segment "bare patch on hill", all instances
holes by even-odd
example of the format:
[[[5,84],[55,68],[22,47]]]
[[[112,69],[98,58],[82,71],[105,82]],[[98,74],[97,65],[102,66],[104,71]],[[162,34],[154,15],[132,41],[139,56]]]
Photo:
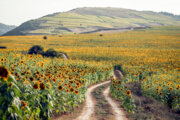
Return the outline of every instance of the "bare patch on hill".
[[[81,34],[95,33],[109,33],[122,32],[130,31],[135,30],[144,29],[148,29],[151,27],[127,27],[125,28],[94,28],[94,30],[92,30],[85,32],[81,32]]]

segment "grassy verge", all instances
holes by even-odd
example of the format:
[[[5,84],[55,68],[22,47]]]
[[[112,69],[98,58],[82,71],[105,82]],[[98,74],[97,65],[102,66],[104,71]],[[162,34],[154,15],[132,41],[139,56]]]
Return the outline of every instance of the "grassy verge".
[[[132,91],[132,95],[134,99],[136,107],[135,110],[135,114],[129,113],[127,114],[129,119],[142,120],[150,120],[179,120],[180,118],[180,112],[171,110],[167,105],[165,105],[158,101],[154,99],[149,97],[145,97],[142,95],[141,86],[138,82],[132,82],[127,84],[126,83],[126,87]]]

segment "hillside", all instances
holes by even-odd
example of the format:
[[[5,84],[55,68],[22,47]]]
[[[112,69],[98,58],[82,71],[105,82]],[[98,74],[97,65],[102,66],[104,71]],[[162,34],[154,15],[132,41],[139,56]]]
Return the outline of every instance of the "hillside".
[[[7,25],[0,23],[0,35],[1,35],[15,28],[17,26]]]
[[[69,33],[88,33],[105,31],[112,30],[125,30],[138,29],[150,26],[157,26],[176,25],[180,25],[180,17],[169,13],[165,13],[163,12],[159,13],[148,11],[138,11],[126,9],[116,8],[91,8],[87,7],[83,8],[79,8],[71,10],[72,11],[56,13],[45,16],[38,19],[28,21],[24,23],[15,29],[3,35],[41,35]]]

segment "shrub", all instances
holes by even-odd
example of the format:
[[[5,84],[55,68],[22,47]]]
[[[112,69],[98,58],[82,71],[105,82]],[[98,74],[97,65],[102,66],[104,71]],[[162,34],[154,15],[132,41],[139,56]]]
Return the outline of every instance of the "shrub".
[[[104,34],[99,34],[100,37],[104,36],[102,35]]]
[[[7,47],[5,46],[0,46],[0,49],[7,49]]]
[[[58,57],[61,56],[57,53],[59,52],[57,52],[52,48],[48,49],[44,54],[44,56],[49,57]]]
[[[47,36],[44,36],[43,39],[46,40],[47,38]]]
[[[44,48],[38,45],[34,45],[36,46],[31,47],[28,52],[28,54],[40,54],[45,57],[49,57],[54,58],[55,57],[59,57],[63,58],[63,54],[65,54],[68,60],[67,54],[63,52],[58,52],[56,51],[52,48],[48,49],[45,53],[43,50]]]
[[[45,52],[43,50],[44,48],[38,45],[34,45],[36,46],[31,47],[28,52],[28,54],[43,54]]]

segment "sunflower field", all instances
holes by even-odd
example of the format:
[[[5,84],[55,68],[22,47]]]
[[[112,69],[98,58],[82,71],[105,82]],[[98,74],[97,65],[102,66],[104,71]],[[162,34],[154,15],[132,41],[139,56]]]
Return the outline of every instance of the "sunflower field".
[[[169,106],[169,109],[180,110],[180,63],[179,59],[180,53],[180,26],[165,26],[163,27],[156,27],[149,29],[124,32],[124,33],[105,33],[101,36],[98,34],[80,34],[62,35],[61,37],[54,35],[48,35],[45,41],[42,36],[0,36],[0,42],[2,46],[5,46],[9,49],[0,51],[0,73],[1,79],[0,89],[1,93],[0,102],[3,106],[0,106],[0,116],[3,116],[3,119],[22,117],[24,119],[28,118],[35,119],[50,119],[53,113],[61,114],[65,111],[70,111],[80,103],[84,101],[87,88],[87,86],[104,80],[110,77],[113,72],[113,66],[117,65],[121,65],[125,77],[120,82],[113,79],[111,82],[111,95],[114,97],[123,101],[123,105],[126,110],[132,112],[135,108],[134,102],[132,94],[134,92],[126,88],[125,85],[130,82],[138,82],[140,83],[143,96],[147,96],[155,99]],[[41,45],[46,49],[53,48],[57,51],[64,51],[69,56],[70,60],[44,58],[39,55],[32,55],[22,54],[23,52],[28,50],[32,45]]]
[[[107,79],[112,72],[111,66],[106,66],[101,63],[86,62],[78,60],[78,61],[58,59],[59,58],[50,59],[52,58],[44,58],[40,55],[24,55],[19,53],[13,52],[1,52],[0,55],[1,56],[0,61],[1,64],[0,69],[0,105],[1,103],[0,111],[0,115],[4,120],[9,119],[50,119],[53,114],[61,114],[64,112],[69,112],[80,103],[84,102],[87,86]]]

